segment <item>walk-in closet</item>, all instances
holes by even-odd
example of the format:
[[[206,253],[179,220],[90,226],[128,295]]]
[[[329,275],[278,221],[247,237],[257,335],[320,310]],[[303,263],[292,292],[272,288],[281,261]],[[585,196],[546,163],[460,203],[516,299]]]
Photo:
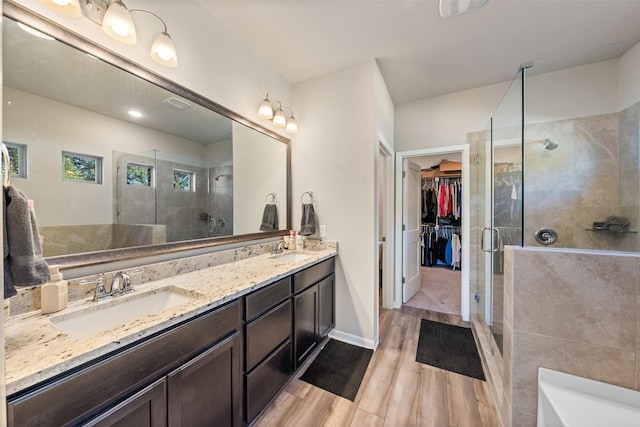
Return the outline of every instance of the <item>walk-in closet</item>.
[[[420,270],[421,288],[405,305],[440,313],[460,315],[461,309],[462,225],[462,190],[460,153],[447,154],[445,159],[442,155],[412,158],[413,161],[421,166],[421,186],[420,190],[421,212],[420,256],[421,262]]]

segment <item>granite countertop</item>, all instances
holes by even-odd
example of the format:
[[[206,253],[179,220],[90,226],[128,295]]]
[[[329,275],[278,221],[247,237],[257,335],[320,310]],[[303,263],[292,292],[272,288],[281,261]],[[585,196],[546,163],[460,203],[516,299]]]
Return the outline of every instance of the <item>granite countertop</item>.
[[[7,396],[132,343],[253,291],[337,254],[336,248],[311,251],[285,251],[284,255],[294,252],[309,255],[306,259],[298,261],[287,261],[276,255],[261,255],[136,286],[134,294],[157,291],[169,286],[192,297],[186,302],[125,324],[117,325],[117,319],[113,319],[113,328],[84,339],[74,339],[51,322],[50,317],[71,315],[76,311],[111,303],[114,299],[95,303],[88,299],[71,303],[61,312],[44,315],[37,311],[11,317],[5,323],[5,344],[6,390]]]

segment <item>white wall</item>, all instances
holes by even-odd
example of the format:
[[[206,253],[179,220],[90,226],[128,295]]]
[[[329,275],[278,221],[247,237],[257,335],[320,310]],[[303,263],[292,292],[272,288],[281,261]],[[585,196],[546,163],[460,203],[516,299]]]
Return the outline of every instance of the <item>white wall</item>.
[[[532,70],[526,81],[526,123],[535,123],[616,112],[640,100],[640,49],[638,45],[620,59],[615,59],[538,75],[534,75]],[[501,104],[510,82],[487,86],[417,101],[396,106],[395,138],[396,151],[401,151],[448,146],[467,142],[467,133],[486,129],[492,116],[497,115],[499,119],[498,127],[515,126],[520,125],[520,111],[519,96],[510,96]],[[520,91],[519,86],[511,89],[516,95]],[[520,79],[513,83],[520,86]],[[518,102],[511,102],[517,98]]]
[[[276,141],[241,124],[233,122],[233,216],[234,234],[259,233],[265,203],[273,203],[272,197],[265,198],[268,193],[276,193],[279,225],[279,230],[286,230],[286,144]]]
[[[310,119],[300,130],[292,146],[293,216],[294,227],[299,228],[301,215],[300,196],[304,191],[312,191],[319,223],[327,225],[327,239],[338,241],[338,257],[336,269],[336,329],[333,334],[338,338],[373,348],[377,339],[377,280],[375,258],[378,248],[375,238],[377,234],[374,167],[378,153],[378,135],[382,135],[392,144],[393,112],[388,94],[379,78],[376,64],[373,60],[356,66],[296,85],[293,92],[293,99],[297,107],[296,114]]]
[[[395,109],[395,144],[396,152],[463,144],[467,144],[467,133],[471,131],[483,130],[487,125],[492,114],[496,108],[507,88],[508,82],[484,87],[397,105]]]
[[[113,222],[113,150],[135,154],[154,149],[200,158],[204,157],[204,148],[202,144],[118,120],[11,88],[5,87],[3,95],[5,103],[10,102],[10,106],[5,106],[3,115],[6,125],[3,131],[4,140],[27,145],[29,162],[28,179],[12,178],[13,183],[34,201],[39,224],[45,226],[81,224],[105,224]],[[103,157],[103,185],[62,181],[62,150],[75,153]]]
[[[620,58],[619,73],[619,105],[618,110],[620,111],[640,101],[640,43],[638,43]]]
[[[526,79],[526,123],[533,123],[546,122],[618,112],[618,73],[619,59],[614,59],[533,76]]]

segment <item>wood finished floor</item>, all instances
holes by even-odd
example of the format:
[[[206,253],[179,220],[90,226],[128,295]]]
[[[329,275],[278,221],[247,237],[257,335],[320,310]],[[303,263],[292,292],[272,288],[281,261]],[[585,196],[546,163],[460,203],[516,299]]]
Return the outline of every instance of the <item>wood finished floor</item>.
[[[380,309],[380,344],[373,356],[354,402],[340,397],[295,378],[276,398],[253,426],[259,427],[276,426],[310,427],[315,426],[396,426],[400,427],[425,426],[496,427],[500,426],[488,383],[429,366],[415,361],[421,318],[462,326],[470,326],[458,316],[430,312],[405,306],[401,310],[390,310]]]

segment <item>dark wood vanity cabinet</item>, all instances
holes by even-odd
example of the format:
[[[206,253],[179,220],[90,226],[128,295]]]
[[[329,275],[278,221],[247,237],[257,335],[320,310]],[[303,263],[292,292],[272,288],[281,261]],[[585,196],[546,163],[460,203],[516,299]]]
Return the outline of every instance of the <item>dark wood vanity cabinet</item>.
[[[9,427],[77,426],[158,427],[201,426],[234,427],[251,424],[288,381],[299,366],[313,351],[334,326],[335,258],[330,258],[242,297],[116,351],[7,398],[7,418]]]
[[[247,424],[251,423],[256,417],[287,382],[293,372],[291,349],[292,345],[291,334],[292,315],[291,304],[291,276],[250,294],[245,297],[245,418]]]
[[[335,273],[335,259],[332,258],[295,274],[293,279],[294,289],[293,303],[294,315],[294,333],[294,368],[297,369],[327,335],[334,325],[335,317],[334,313]]]
[[[250,425],[288,381],[303,360],[310,355],[320,342],[334,326],[334,282],[335,259],[331,258],[292,275],[250,294],[245,297],[245,422]]]
[[[94,418],[83,424],[83,427],[163,427],[167,425],[166,412],[166,379],[162,378],[130,397],[126,399]]]
[[[241,426],[242,401],[240,372],[241,356],[241,344],[240,331],[231,336],[167,375],[168,427],[196,426]]]
[[[242,305],[238,300],[195,317],[146,339],[52,379],[45,383],[11,396],[7,397],[7,419],[9,427],[94,425],[99,426],[196,426],[200,425],[237,426],[242,425]],[[213,424],[195,422],[201,415],[217,421]]]

